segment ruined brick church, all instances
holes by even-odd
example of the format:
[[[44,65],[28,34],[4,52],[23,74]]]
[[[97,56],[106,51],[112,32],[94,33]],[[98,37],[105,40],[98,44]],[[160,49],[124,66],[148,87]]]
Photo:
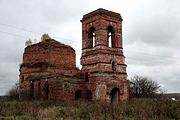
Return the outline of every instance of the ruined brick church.
[[[20,90],[19,95],[21,100],[30,99],[45,99],[58,101],[65,100],[87,100],[107,102],[116,103],[127,100],[129,95],[128,90],[128,84],[125,60],[125,56],[123,55],[122,38],[122,19],[119,13],[117,13],[100,8],[83,16],[82,21],[82,47],[81,62],[82,68],[81,70],[76,67],[76,56],[75,51],[72,47],[59,42],[51,38],[47,34],[43,34],[41,42],[34,44],[29,44],[25,49],[23,56],[23,61],[20,67]]]

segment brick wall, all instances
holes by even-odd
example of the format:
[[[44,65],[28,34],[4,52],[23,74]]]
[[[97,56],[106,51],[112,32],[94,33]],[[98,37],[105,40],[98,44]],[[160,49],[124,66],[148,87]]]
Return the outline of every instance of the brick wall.
[[[23,62],[20,67],[20,99],[46,99],[58,101],[65,100],[75,100],[82,99],[98,101],[105,102],[110,102],[115,103],[127,100],[129,96],[128,89],[128,84],[125,60],[125,56],[123,55],[122,38],[122,19],[120,14],[110,11],[102,9],[98,9],[83,16],[82,23],[82,50],[81,63],[82,67],[81,71],[76,68],[75,60],[76,56],[75,52],[73,48],[69,46],[56,41],[52,39],[49,39],[33,45],[26,47],[23,56]],[[109,46],[109,42],[112,42],[111,46]],[[95,40],[94,43],[95,45],[93,47],[93,40]]]

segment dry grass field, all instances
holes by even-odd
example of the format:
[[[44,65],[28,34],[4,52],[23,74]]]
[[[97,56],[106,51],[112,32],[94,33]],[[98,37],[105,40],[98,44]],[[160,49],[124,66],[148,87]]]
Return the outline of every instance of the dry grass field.
[[[63,102],[43,101],[19,101],[15,100],[9,101],[5,101],[1,100],[0,105],[0,120],[180,120],[180,101],[175,101],[155,99],[139,98],[130,99],[127,103],[123,103],[116,105],[106,104],[95,102],[86,102],[82,101],[70,102]]]

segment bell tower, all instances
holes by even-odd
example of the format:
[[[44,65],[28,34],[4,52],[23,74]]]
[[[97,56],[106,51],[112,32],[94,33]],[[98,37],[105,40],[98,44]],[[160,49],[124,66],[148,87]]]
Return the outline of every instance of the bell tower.
[[[126,71],[125,58],[123,54],[122,39],[122,19],[120,15],[120,14],[102,9],[101,8],[83,16],[82,23],[82,56],[81,58],[82,70],[86,72],[93,73],[111,73],[119,75],[120,74],[126,75]]]
[[[86,73],[88,73],[89,83],[94,84],[105,84],[104,90],[106,87],[107,94],[109,89],[109,94],[112,98],[111,91],[112,89],[119,90],[119,96],[121,96],[121,100],[127,100],[128,96],[128,84],[127,77],[125,60],[125,56],[123,55],[122,38],[122,19],[120,14],[100,8],[83,16],[82,21],[81,19],[82,25],[82,54],[81,59],[82,71]],[[108,99],[106,93],[99,93],[103,96],[99,97],[97,95],[95,91],[95,98],[98,99]],[[119,101],[119,97],[114,101]],[[107,88],[107,85],[111,87]]]

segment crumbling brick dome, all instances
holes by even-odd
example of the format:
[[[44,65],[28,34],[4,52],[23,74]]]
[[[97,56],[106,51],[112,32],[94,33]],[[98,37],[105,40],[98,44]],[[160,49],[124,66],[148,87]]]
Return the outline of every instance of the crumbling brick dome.
[[[59,42],[53,39],[49,38],[47,39],[46,37],[46,39],[41,41],[41,42],[27,46],[25,49],[23,56],[23,62],[20,67],[20,76],[22,80],[24,80],[30,76],[34,75],[51,74],[55,73],[70,74],[77,74],[79,71],[80,70],[76,68],[76,58],[75,51],[72,47]]]
[[[57,65],[60,67],[58,68],[63,68],[65,66],[71,67],[75,67],[75,50],[71,47],[67,45],[61,43],[57,41],[52,39],[48,39],[48,40],[40,42],[36,44],[31,45],[26,47],[25,50],[23,57],[23,63],[31,63],[42,62],[46,62],[52,65]]]

